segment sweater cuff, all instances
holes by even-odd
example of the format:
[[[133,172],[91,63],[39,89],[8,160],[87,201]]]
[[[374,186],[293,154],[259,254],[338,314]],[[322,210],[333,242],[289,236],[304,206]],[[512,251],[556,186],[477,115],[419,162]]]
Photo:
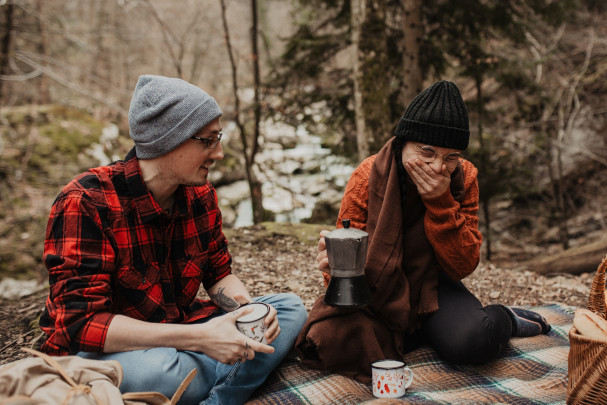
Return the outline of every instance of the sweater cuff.
[[[449,189],[440,196],[426,199],[422,200],[428,209],[429,208],[433,210],[437,210],[450,209],[455,207],[457,203],[454,199]]]

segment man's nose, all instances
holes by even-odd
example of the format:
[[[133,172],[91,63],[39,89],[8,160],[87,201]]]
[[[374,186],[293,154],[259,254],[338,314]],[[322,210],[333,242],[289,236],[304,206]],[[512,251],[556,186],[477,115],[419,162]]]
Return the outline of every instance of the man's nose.
[[[218,142],[217,146],[213,149],[211,151],[210,157],[214,159],[219,160],[224,158],[223,147],[221,142]]]

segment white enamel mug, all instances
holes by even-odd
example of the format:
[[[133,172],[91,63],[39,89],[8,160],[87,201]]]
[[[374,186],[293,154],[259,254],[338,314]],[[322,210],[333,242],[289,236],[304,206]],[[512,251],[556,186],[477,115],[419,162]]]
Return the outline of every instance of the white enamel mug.
[[[244,305],[240,308],[253,308],[253,311],[247,314],[241,316],[237,319],[236,324],[238,330],[245,335],[261,343],[268,344],[265,334],[267,327],[264,321],[265,317],[270,313],[270,307],[268,304],[257,302],[253,302]]]
[[[408,387],[410,386],[413,380],[413,373],[411,369],[405,366],[405,363],[401,361],[388,359],[375,362],[372,365],[372,381],[373,395],[378,398],[398,398],[404,396]]]

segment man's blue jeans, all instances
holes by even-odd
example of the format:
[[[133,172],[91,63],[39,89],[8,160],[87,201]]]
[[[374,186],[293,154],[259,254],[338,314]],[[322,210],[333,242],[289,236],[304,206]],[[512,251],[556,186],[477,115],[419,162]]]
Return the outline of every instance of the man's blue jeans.
[[[178,404],[243,404],[288,354],[307,318],[307,313],[300,298],[292,294],[284,293],[259,297],[254,300],[267,303],[276,308],[281,332],[277,339],[271,344],[276,350],[271,354],[257,353],[252,360],[230,366],[219,362],[201,353],[188,351],[178,351],[172,348],[157,348],[109,354],[100,353],[78,352],[81,357],[103,360],[117,360],[123,368],[124,376],[120,388],[123,393],[153,391],[159,392],[171,398],[181,383],[192,369],[197,369],[197,373],[180,400]]]

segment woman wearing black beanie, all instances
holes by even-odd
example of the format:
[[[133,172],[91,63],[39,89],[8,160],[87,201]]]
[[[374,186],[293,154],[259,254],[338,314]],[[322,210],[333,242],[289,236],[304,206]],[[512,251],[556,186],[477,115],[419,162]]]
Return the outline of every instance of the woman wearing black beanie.
[[[365,276],[373,294],[373,300],[367,307],[346,309],[330,307],[319,297],[295,345],[305,365],[350,376],[364,382],[369,382],[372,362],[388,358],[401,358],[407,352],[423,344],[429,344],[447,361],[463,364],[482,364],[494,359],[511,337],[532,336],[548,332],[551,328],[540,315],[527,310],[499,305],[484,306],[460,281],[475,270],[479,263],[482,236],[478,228],[479,193],[476,168],[461,155],[468,146],[470,133],[467,110],[456,84],[441,80],[420,93],[410,104],[396,129],[394,138],[387,142],[378,154],[365,159],[351,176],[342,201],[337,226],[345,219],[350,219],[351,227],[369,232]],[[318,266],[328,280],[330,272],[323,232],[319,243]],[[342,348],[358,347],[354,353]]]

